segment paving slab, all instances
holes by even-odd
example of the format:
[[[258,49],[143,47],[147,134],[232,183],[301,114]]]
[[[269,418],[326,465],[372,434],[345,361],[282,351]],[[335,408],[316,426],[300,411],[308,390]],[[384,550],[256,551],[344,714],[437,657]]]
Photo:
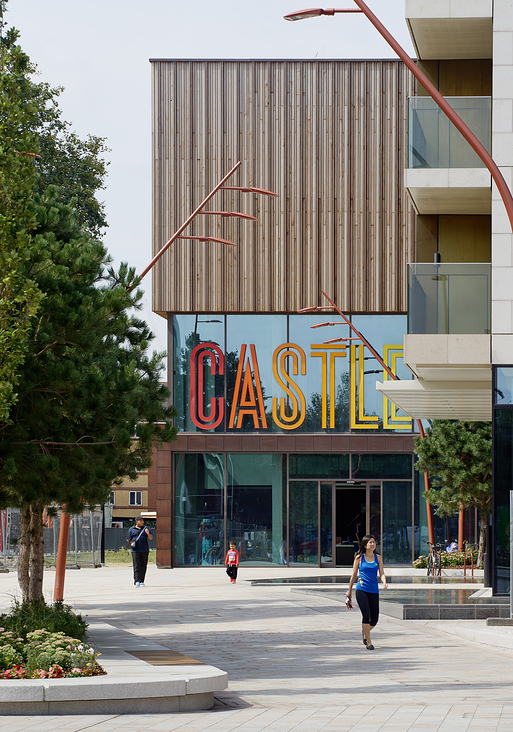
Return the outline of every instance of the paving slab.
[[[399,619],[382,616],[373,636],[375,652],[366,651],[361,641],[359,610],[350,612],[330,598],[293,593],[289,585],[251,585],[251,580],[290,576],[291,570],[280,568],[241,568],[237,585],[228,584],[222,567],[159,570],[149,567],[146,588],[133,588],[130,567],[86,569],[66,574],[65,600],[87,615],[99,643],[109,649],[111,663],[123,674],[123,655],[116,655],[116,633],[130,633],[130,651],[167,649],[228,673],[229,690],[215,691],[216,705],[211,711],[158,713],[150,708],[128,709],[126,714],[45,716],[50,729],[105,732],[127,728],[134,732],[151,729],[196,732],[254,730],[300,730],[375,731],[444,730],[513,731],[513,627],[487,627],[484,620],[436,621]],[[7,608],[16,589],[16,576],[11,573],[0,575],[0,604]],[[16,730],[42,730],[41,719],[27,714],[16,718]],[[307,578],[334,572],[304,567],[293,571]],[[45,591],[50,601],[53,588],[53,572],[45,573]],[[12,729],[12,718],[0,718],[0,729]],[[151,667],[156,681],[162,667]],[[188,673],[203,666],[187,665]],[[143,669],[149,665],[135,658]],[[190,683],[201,683],[193,675]]]

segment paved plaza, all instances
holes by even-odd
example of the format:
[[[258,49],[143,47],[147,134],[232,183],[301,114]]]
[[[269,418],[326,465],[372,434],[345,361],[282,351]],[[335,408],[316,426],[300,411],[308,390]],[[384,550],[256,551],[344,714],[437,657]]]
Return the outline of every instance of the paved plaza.
[[[436,732],[513,732],[513,628],[484,629],[484,621],[462,621],[445,624],[431,621],[401,621],[382,615],[373,637],[375,652],[366,651],[361,641],[359,610],[349,611],[334,599],[298,592],[289,586],[253,586],[246,580],[273,577],[332,574],[331,570],[263,568],[241,568],[237,585],[231,585],[222,567],[159,570],[150,565],[146,588],[134,589],[129,565],[116,568],[69,570],[66,575],[65,600],[92,619],[105,621],[229,673],[229,691],[216,693],[216,707],[211,711],[169,714],[21,717],[1,717],[0,730],[53,730],[109,732],[116,730],[178,732],[250,731],[287,732],[347,731]],[[15,572],[0,575],[0,603],[6,610],[18,589]],[[45,573],[45,595],[51,601],[54,573]],[[457,636],[458,631],[469,636],[474,629],[486,643],[479,643]]]

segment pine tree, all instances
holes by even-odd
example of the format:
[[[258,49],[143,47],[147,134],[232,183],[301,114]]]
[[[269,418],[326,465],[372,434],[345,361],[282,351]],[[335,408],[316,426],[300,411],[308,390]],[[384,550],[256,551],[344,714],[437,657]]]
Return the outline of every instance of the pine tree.
[[[62,119],[57,99],[61,90],[32,80],[35,67],[17,44],[18,34],[14,29],[6,30],[2,20],[0,92],[0,507],[20,507],[21,523],[18,575],[24,601],[42,598],[43,567],[43,512],[46,507],[64,505],[70,514],[106,501],[114,484],[150,466],[153,443],[177,437],[172,422],[174,408],[166,404],[170,393],[160,382],[163,354],[148,355],[152,334],[137,315],[142,296],[134,270],[123,264],[116,273],[98,236],[105,224],[104,209],[94,194],[103,187],[106,170],[104,140],[90,136],[82,142]],[[5,11],[6,1],[0,0],[0,13]]]
[[[17,402],[11,411],[10,424],[3,423],[0,448],[1,504],[21,509],[19,579],[24,600],[42,598],[43,559],[42,516],[45,505],[64,505],[69,513],[81,512],[85,506],[101,504],[107,500],[113,483],[125,476],[135,479],[137,472],[150,466],[153,441],[174,439],[177,430],[170,424],[175,410],[165,404],[170,392],[160,382],[162,354],[147,356],[147,349],[152,336],[145,323],[129,312],[140,307],[142,292],[136,289],[136,274],[124,264],[117,273],[110,267],[105,248],[78,225],[76,213],[60,201],[60,189],[50,187],[44,196],[34,195],[36,226],[31,259],[25,276],[34,280],[44,296],[37,317],[31,323],[25,360],[21,368]]]
[[[34,223],[31,201],[36,178],[35,161],[39,149],[38,138],[34,131],[39,122],[39,110],[32,102],[36,86],[29,79],[35,68],[17,44],[17,32],[11,29],[5,32],[2,21],[0,35],[0,420],[7,420],[10,406],[16,399],[17,372],[25,354],[25,340],[31,320],[37,310],[41,296],[34,282],[23,275],[23,264],[30,255],[31,235]],[[0,1],[0,14],[5,10],[5,3]]]

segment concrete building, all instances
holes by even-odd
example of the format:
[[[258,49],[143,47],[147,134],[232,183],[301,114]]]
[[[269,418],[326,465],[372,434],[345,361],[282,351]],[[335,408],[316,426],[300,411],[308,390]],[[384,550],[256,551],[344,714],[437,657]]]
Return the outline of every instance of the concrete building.
[[[509,497],[513,472],[512,440],[513,436],[513,282],[512,233],[504,205],[486,167],[419,86],[417,98],[410,100],[408,165],[405,171],[405,184],[417,213],[417,263],[409,268],[408,330],[405,339],[405,361],[417,378],[414,382],[377,385],[379,389],[409,414],[421,418],[442,418],[472,420],[493,420],[494,437],[493,556],[493,592],[509,592]],[[406,17],[418,57],[418,63],[490,152],[511,189],[513,162],[513,4],[508,0],[452,0],[448,2],[406,0]]]

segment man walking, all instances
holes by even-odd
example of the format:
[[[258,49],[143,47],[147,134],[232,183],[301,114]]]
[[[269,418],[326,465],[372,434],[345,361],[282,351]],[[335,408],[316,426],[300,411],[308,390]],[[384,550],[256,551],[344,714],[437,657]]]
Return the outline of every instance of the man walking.
[[[131,549],[132,555],[134,583],[135,587],[145,587],[144,583],[148,560],[149,552],[148,540],[154,537],[150,534],[149,529],[144,526],[144,518],[140,515],[135,518],[135,525],[128,530],[127,537],[127,548]]]

